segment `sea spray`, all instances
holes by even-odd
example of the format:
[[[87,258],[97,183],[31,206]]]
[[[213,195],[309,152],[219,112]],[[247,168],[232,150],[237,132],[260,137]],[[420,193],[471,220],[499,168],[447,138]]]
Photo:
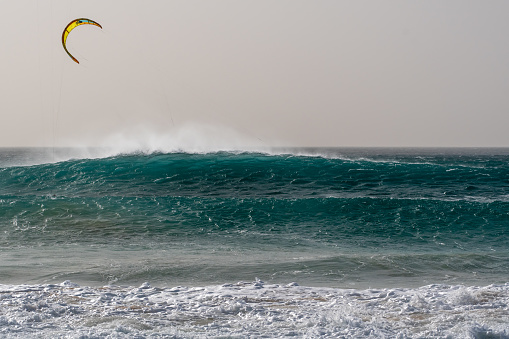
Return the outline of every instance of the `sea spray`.
[[[221,124],[207,124],[191,122],[187,122],[174,126],[152,126],[139,124],[135,127],[131,127],[127,129],[121,129],[104,137],[91,139],[87,137],[75,137],[65,140],[63,144],[78,147],[86,146],[104,150],[101,156],[112,156],[118,154],[143,153],[148,154],[156,152],[165,153],[179,152],[192,153],[206,153],[224,151],[238,152],[243,151],[266,151],[270,149],[268,140],[264,141],[257,136],[246,132],[240,132]]]

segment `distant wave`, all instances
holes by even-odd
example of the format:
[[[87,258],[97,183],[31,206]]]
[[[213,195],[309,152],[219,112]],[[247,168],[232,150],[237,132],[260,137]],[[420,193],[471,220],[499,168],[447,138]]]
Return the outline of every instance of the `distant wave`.
[[[136,152],[109,156],[101,150],[83,152],[72,149],[63,149],[55,156],[69,159],[56,163],[44,163],[36,165],[15,165],[37,152],[41,158],[47,156],[48,150],[28,149],[16,159],[4,160],[8,164],[0,168],[0,193],[19,192],[24,195],[33,192],[44,192],[45,188],[59,193],[61,187],[66,187],[66,194],[77,194],[84,189],[114,192],[118,195],[126,194],[134,188],[141,188],[150,195],[152,191],[160,192],[162,188],[182,194],[203,194],[241,196],[249,196],[253,194],[287,197],[376,197],[402,199],[425,199],[483,201],[507,201],[507,196],[509,164],[506,157],[462,156],[437,156],[422,163],[417,163],[407,156],[381,153],[372,156],[385,158],[366,161],[362,155],[357,161],[340,157],[324,157],[320,155],[303,156],[297,151],[293,154],[285,153],[273,154],[250,151],[196,153],[182,152],[166,153],[160,152],[144,153]],[[342,150],[332,149],[328,151],[342,154]]]

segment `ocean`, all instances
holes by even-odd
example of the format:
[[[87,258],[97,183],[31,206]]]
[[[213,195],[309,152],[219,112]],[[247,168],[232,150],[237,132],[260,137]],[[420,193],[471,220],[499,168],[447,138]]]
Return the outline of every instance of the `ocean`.
[[[174,152],[136,152],[118,153],[103,150],[24,148],[0,148],[0,338],[279,338],[283,337],[390,338],[509,338],[509,149],[467,148],[299,148],[256,151]]]

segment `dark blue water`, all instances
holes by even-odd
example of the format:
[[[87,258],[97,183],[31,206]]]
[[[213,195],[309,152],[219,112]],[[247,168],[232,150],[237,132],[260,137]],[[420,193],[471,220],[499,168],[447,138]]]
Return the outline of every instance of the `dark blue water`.
[[[268,153],[224,152],[201,154],[178,153],[128,154],[92,159],[73,156],[78,150],[4,149],[0,153],[0,266],[3,283],[42,283],[69,280],[90,284],[150,282],[163,285],[219,283],[260,278],[265,281],[339,287],[400,286],[418,286],[431,283],[489,284],[506,282],[509,268],[509,149],[295,149]],[[56,157],[70,160],[52,162]]]

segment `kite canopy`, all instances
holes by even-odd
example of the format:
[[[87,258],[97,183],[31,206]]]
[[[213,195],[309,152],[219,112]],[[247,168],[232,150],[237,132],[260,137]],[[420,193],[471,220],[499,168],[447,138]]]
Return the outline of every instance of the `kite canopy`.
[[[69,34],[72,30],[78,26],[85,24],[88,24],[97,26],[101,28],[102,30],[102,26],[98,23],[92,20],[84,18],[80,18],[72,21],[66,26],[62,34],[62,43],[63,47],[67,53],[75,62],[79,64],[79,61],[74,57],[73,57],[67,49],[66,44],[67,38]]]

